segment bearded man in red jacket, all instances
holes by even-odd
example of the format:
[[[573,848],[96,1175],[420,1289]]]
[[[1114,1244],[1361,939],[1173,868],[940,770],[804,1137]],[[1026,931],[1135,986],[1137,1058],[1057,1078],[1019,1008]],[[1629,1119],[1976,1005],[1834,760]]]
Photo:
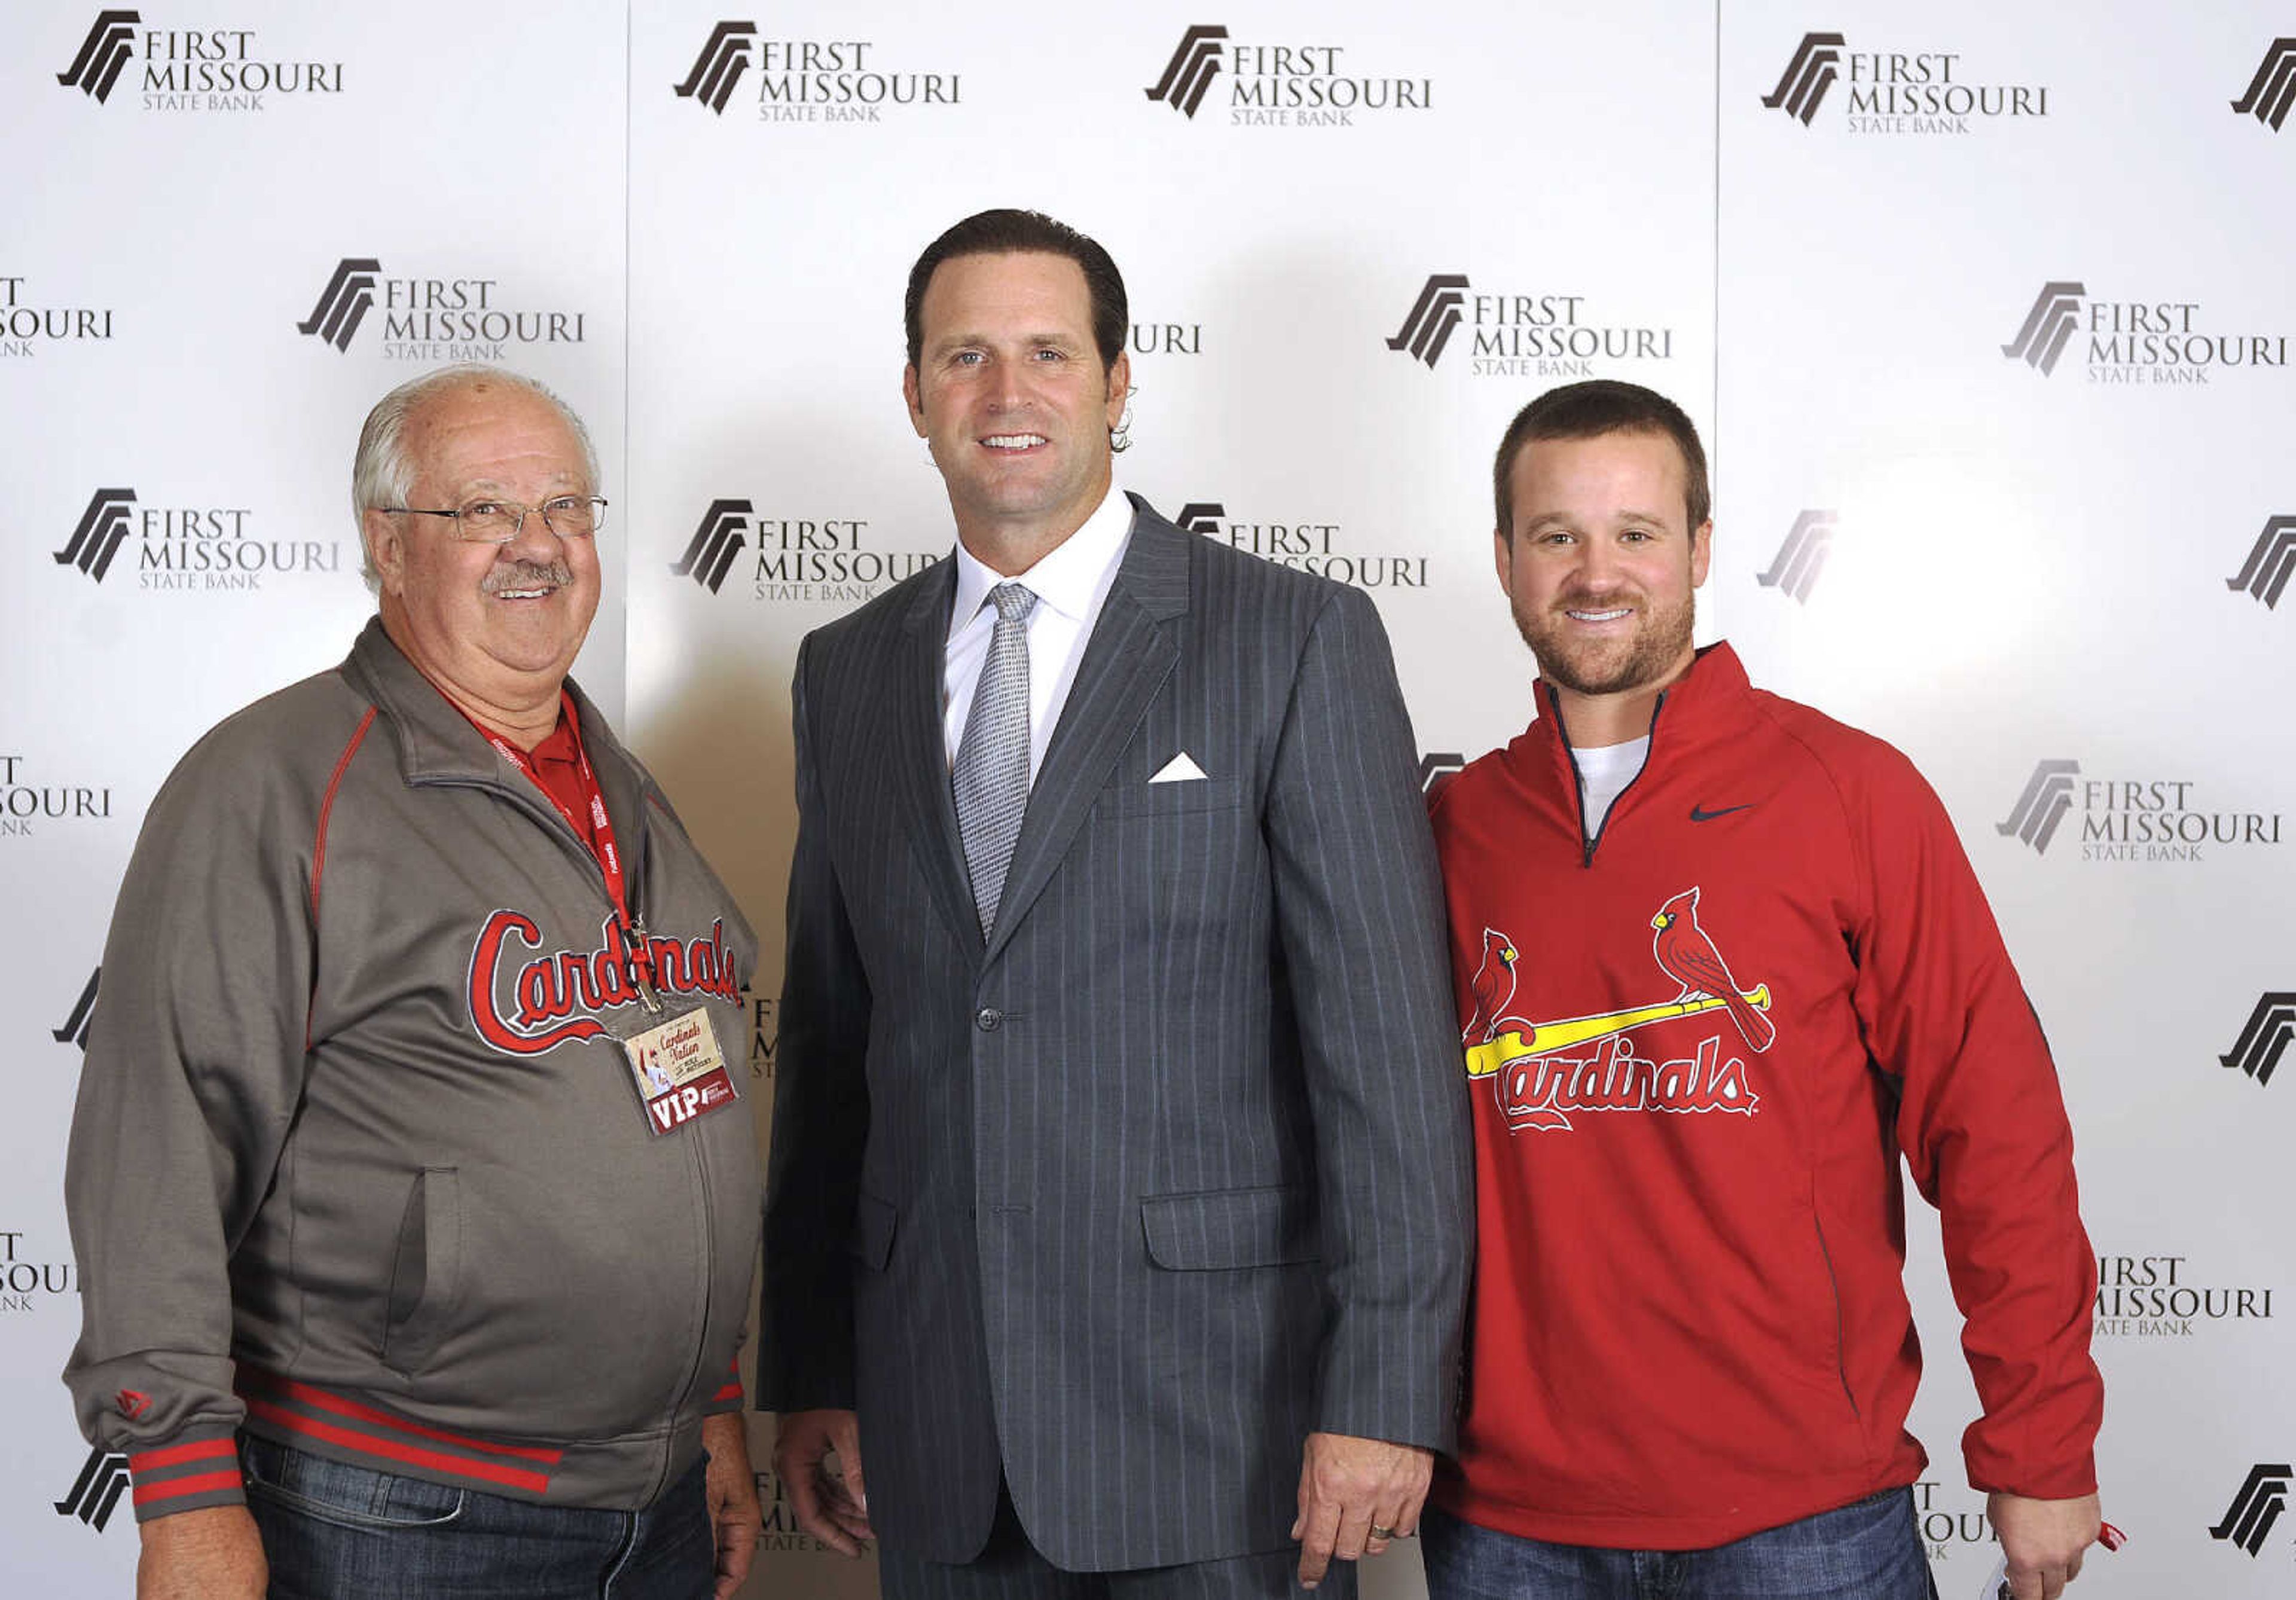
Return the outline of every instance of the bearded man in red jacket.
[[[1478,1258],[1464,1417],[1456,1465],[1439,1473],[1423,1527],[1435,1599],[1922,1600],[1934,1593],[1909,1493],[1928,1459],[1905,1426],[1920,1370],[1906,1292],[1899,1154],[1936,1206],[1983,1415],[1964,1436],[1970,1482],[1987,1493],[2015,1600],[2054,1600],[2101,1530],[2092,1451],[2103,1396],[2088,1346],[2095,1259],[2078,1213],[2070,1129],[2047,1045],[1946,812],[1906,758],[1881,741],[1752,686],[1730,646],[1693,647],[1693,596],[1710,562],[1708,472],[1694,427],[1677,405],[1638,385],[1590,381],[1546,393],[1513,420],[1495,462],[1496,572],[1539,669],[1537,718],[1524,734],[1459,773],[1434,801],[1478,1152]]]

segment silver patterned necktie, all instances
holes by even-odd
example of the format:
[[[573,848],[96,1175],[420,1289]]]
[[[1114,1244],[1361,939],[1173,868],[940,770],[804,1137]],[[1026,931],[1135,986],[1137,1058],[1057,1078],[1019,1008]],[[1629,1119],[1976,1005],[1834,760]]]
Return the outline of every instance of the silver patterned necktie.
[[[973,696],[951,775],[960,836],[984,939],[993,928],[1004,881],[1026,808],[1029,785],[1029,671],[1027,620],[1038,597],[1018,583],[1004,583],[992,589],[987,598],[998,612],[989,647]]]

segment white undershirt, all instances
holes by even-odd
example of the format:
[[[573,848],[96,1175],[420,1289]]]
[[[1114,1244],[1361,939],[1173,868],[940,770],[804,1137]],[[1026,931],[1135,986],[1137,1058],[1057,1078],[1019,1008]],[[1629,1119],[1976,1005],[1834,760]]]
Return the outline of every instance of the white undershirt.
[[[1029,777],[1032,784],[1074,681],[1078,663],[1128,546],[1133,510],[1125,496],[1112,485],[1101,505],[1075,532],[1024,573],[1011,579],[988,567],[957,543],[955,593],[944,656],[943,708],[946,755],[952,769],[994,630],[997,612],[986,600],[991,589],[1006,581],[1020,581],[1038,597],[1027,622],[1029,661]]]
[[[1582,794],[1582,814],[1587,838],[1598,836],[1611,804],[1639,773],[1646,759],[1650,740],[1648,736],[1606,747],[1574,748],[1571,753],[1578,769]]]

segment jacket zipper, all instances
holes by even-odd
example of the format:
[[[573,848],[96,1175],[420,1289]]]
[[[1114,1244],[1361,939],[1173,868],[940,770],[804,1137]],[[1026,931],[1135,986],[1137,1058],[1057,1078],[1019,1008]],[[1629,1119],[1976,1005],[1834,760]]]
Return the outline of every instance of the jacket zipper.
[[[619,917],[619,912],[607,890],[603,866],[557,811],[531,800],[528,795],[502,784],[484,778],[434,777],[415,780],[425,786],[472,788],[506,799],[574,848],[598,885],[608,915]],[[643,887],[644,861],[646,849],[643,815],[644,798],[641,790],[638,825],[627,856],[632,926],[642,929],[644,918],[636,904]]]
[[[701,1307],[699,1333],[706,1334],[714,1304],[714,1284],[709,1265],[714,1254],[714,1220],[701,1140],[686,1140],[704,1246],[700,1255]],[[545,808],[506,785],[482,779],[429,779],[443,786],[472,787],[503,796],[573,844],[592,869],[610,915],[619,915],[606,891],[603,868],[554,808]],[[642,884],[646,833],[644,820],[644,795],[642,788],[628,864],[633,901]],[[701,1339],[697,1337],[696,1354],[674,1400],[671,1416],[693,1401],[702,1366]],[[653,1498],[667,1489],[675,1441],[675,1430],[664,1435]],[[633,908],[633,923],[641,929],[644,922]]]
[[[673,1427],[663,1437],[661,1467],[654,1497],[667,1489],[675,1446],[676,1417],[685,1410],[697,1407],[697,1386],[707,1380],[703,1368],[709,1328],[714,1304],[714,1284],[710,1265],[715,1256],[714,1222],[707,1167],[703,1158],[703,1141],[698,1136],[686,1140],[696,1192],[702,1245],[699,1257],[701,1284],[701,1311],[693,1363],[669,1412]]]
[[[1571,776],[1578,823],[1582,841],[1582,868],[1591,869],[1596,849],[1607,832],[1610,818],[1616,814],[1617,808],[1646,773],[1656,752],[1655,728],[1669,691],[1660,691],[1654,705],[1646,735],[1650,741],[1642,767],[1613,799],[1603,819],[1590,837],[1586,831],[1586,805],[1583,782],[1558,700],[1550,686],[1548,690],[1549,710],[1564,749],[1567,766]]]

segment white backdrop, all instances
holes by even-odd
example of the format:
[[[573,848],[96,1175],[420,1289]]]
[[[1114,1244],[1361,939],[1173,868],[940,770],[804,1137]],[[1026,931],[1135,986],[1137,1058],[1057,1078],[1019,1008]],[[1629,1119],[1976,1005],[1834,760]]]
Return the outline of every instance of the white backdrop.
[[[434,363],[476,354],[542,376],[588,418],[614,500],[605,605],[577,673],[659,773],[767,940],[752,1070],[764,1117],[791,803],[786,684],[800,636],[948,548],[947,502],[898,402],[903,276],[934,233],[983,205],[1034,205],[1099,236],[1128,275],[1138,403],[1123,483],[1224,537],[1365,586],[1391,629],[1424,751],[1476,755],[1528,717],[1530,669],[1488,574],[1488,457],[1507,416],[1540,389],[1580,375],[1631,377],[1674,394],[1710,435],[1719,540],[1701,628],[1735,640],[1758,679],[1896,741],[1949,804],[2059,1054],[2102,1270],[2104,1505],[2133,1544],[2089,1565],[2085,1596],[2296,1595],[2296,1522],[2272,1523],[2296,1440],[2283,1300],[2295,1264],[2278,1177],[2295,1087],[2273,1074],[2291,1028],[2290,635],[2273,602],[2296,542],[2295,291],[2296,10],[2251,0],[2169,14],[2151,4],[1624,0],[1604,7],[1258,0],[978,23],[925,5],[406,0],[385,13],[260,0],[161,0],[132,12],[22,0],[0,19],[8,203],[0,227],[0,866],[8,891],[0,975],[20,1062],[0,1145],[0,1570],[43,1596],[126,1593],[135,1539],[55,1380],[78,1319],[59,1188],[86,1001],[119,872],[155,785],[195,735],[233,707],[339,659],[366,609],[346,489],[357,421],[387,386]],[[1957,1451],[1974,1404],[1928,1216],[1916,1206],[1911,1276],[1931,1365],[1914,1425],[1937,1458],[1920,1492],[1943,1594],[1973,1593],[1994,1555]],[[774,1499],[753,1596],[871,1595],[870,1573],[815,1550]],[[1422,1592],[1408,1550],[1367,1586],[1390,1600]]]

